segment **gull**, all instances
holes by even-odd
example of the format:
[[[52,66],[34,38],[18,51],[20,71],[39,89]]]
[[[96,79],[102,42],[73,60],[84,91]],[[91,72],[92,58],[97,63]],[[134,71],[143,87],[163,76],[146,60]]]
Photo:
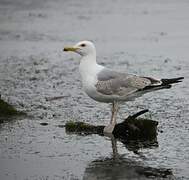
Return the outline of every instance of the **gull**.
[[[176,83],[180,83],[183,77],[174,78],[170,79],[157,79],[150,77],[144,77],[130,74],[123,72],[118,72],[111,69],[105,67],[97,63],[96,58],[96,49],[94,45],[91,41],[82,41],[72,46],[63,48],[63,51],[69,51],[77,53],[82,57],[80,61],[79,70],[81,76],[83,88],[87,95],[96,101],[107,103],[112,103],[112,113],[110,122],[104,129],[104,133],[108,134],[112,133],[116,124],[116,116],[118,112],[119,106],[122,103],[128,101],[132,101],[146,93],[162,89],[171,88],[171,84]]]

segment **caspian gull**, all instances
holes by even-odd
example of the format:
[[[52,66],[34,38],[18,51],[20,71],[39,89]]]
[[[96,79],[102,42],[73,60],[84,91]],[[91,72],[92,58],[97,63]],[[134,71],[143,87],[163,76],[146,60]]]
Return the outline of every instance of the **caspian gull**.
[[[78,53],[82,56],[79,67],[80,75],[81,73],[82,83],[83,87],[88,96],[97,101],[102,102],[108,103],[112,103],[112,114],[110,124],[104,128],[104,133],[112,133],[116,123],[116,116],[118,111],[119,105],[121,102],[134,100],[135,98],[139,97],[148,92],[155,91],[160,89],[171,88],[171,84],[181,82],[183,77],[174,78],[170,79],[163,79],[159,80],[154,78],[148,77],[142,77],[130,74],[115,71],[98,64],[96,60],[96,49],[93,43],[89,41],[82,41],[71,47],[65,47],[63,51],[70,51]]]

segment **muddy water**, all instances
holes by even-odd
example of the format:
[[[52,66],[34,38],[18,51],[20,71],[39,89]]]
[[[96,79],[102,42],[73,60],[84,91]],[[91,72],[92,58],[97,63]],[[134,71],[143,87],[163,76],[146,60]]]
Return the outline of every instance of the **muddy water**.
[[[0,91],[2,98],[12,104],[19,109],[28,112],[28,117],[15,118],[1,125],[0,130],[0,179],[5,180],[20,179],[142,179],[153,178],[153,175],[149,176],[149,172],[159,172],[162,168],[174,174],[168,179],[189,179],[189,99],[189,83],[188,79],[189,63],[189,55],[188,51],[189,43],[189,5],[188,1],[165,0],[153,1],[125,1],[121,0],[115,1],[90,1],[84,0],[80,1],[16,0],[0,0]],[[96,44],[99,63],[104,64],[109,67],[142,75],[152,75],[156,77],[168,77],[185,76],[184,82],[175,86],[170,90],[165,90],[149,94],[132,103],[128,103],[123,106],[119,115],[119,121],[129,114],[145,108],[149,108],[151,117],[159,122],[158,146],[139,149],[139,153],[135,153],[135,149],[126,147],[121,142],[117,142],[118,155],[116,157],[112,150],[112,143],[110,138],[95,135],[87,136],[80,136],[66,133],[64,128],[58,127],[70,120],[78,120],[98,124],[108,124],[110,113],[108,104],[100,104],[88,98],[82,90],[78,70],[79,56],[72,54],[66,54],[62,52],[63,46],[72,44],[84,39],[93,40]],[[48,100],[56,96],[64,96],[57,100]],[[156,180],[162,177],[157,175]],[[138,173],[142,171],[147,173]]]

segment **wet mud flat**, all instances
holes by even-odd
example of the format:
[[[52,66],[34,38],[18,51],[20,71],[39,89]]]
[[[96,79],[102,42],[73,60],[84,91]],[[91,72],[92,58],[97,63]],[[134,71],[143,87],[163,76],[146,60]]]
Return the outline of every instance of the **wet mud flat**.
[[[14,117],[0,124],[0,179],[6,180],[19,179],[108,179],[130,179],[134,178],[147,179],[188,179],[189,159],[189,90],[189,74],[189,55],[188,51],[189,43],[189,5],[188,1],[165,0],[151,1],[125,1],[121,0],[115,1],[64,1],[58,0],[54,1],[34,0],[0,0],[0,90],[1,98],[12,105],[20,111],[26,112],[28,116],[20,117]],[[145,95],[134,102],[126,103],[121,109],[118,120],[120,122],[127,116],[143,109],[149,109],[150,113],[146,116],[158,121],[159,132],[156,143],[129,142],[125,143],[94,134],[85,136],[66,132],[64,126],[69,121],[80,121],[97,125],[104,125],[109,122],[110,114],[110,109],[109,105],[96,102],[87,97],[82,90],[78,69],[79,57],[73,54],[64,54],[61,49],[66,45],[71,45],[83,39],[93,40],[97,47],[97,54],[98,62],[114,68],[120,70],[141,75],[168,78],[180,76],[186,77],[182,84],[175,85],[171,90],[165,90]],[[58,96],[62,98],[53,98]]]

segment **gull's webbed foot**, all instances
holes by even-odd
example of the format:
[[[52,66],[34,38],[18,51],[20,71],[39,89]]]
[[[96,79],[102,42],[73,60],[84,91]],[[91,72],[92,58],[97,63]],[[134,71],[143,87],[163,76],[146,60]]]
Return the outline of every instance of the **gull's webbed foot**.
[[[110,124],[106,126],[105,127],[103,131],[104,131],[104,134],[112,134],[113,130],[114,130],[115,124]]]

